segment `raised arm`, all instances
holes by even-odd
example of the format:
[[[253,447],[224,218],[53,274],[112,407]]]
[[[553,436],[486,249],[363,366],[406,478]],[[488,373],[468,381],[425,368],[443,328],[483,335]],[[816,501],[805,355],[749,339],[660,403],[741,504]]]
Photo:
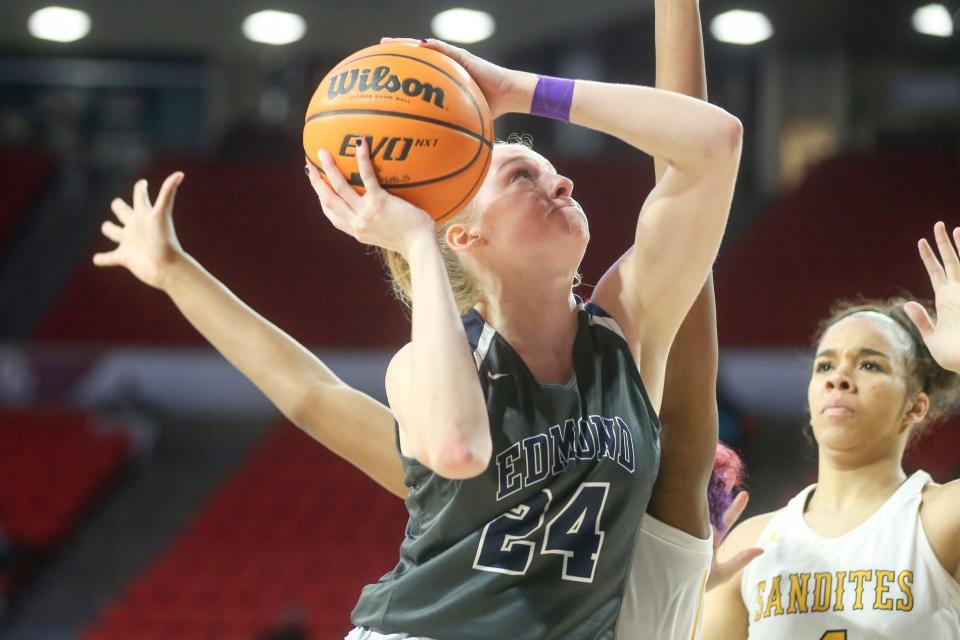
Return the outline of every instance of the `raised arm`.
[[[319,196],[325,214],[337,228],[363,242],[399,252],[409,262],[413,295],[411,341],[392,359],[387,373],[386,386],[390,406],[400,426],[401,445],[406,455],[414,457],[441,476],[449,478],[469,478],[480,474],[488,465],[492,447],[487,411],[475,364],[453,296],[440,251],[434,221],[424,212],[380,187],[365,142],[359,137],[356,142],[358,167],[366,192],[362,197],[348,184],[326,150],[321,156],[322,167],[331,184],[327,184],[313,165],[309,170],[310,179]]]
[[[111,251],[94,255],[94,263],[99,266],[123,266],[141,281],[166,293],[189,322],[229,361],[259,388],[286,417],[313,438],[353,464],[392,493],[403,497],[407,492],[403,479],[403,471],[394,447],[393,417],[384,405],[344,383],[316,356],[242,302],[183,250],[177,238],[172,218],[175,191],[184,177],[179,171],[166,179],[154,205],[150,203],[145,179],[135,184],[131,205],[118,198],[110,204],[118,222],[104,221],[101,232],[118,245]]]
[[[645,87],[578,80],[574,83],[569,115],[570,122],[612,135],[665,162],[665,173],[642,207],[633,246],[607,273],[596,288],[592,299],[614,316],[623,329],[639,362],[653,406],[660,409],[664,368],[668,350],[682,320],[702,288],[718,249],[729,211],[739,161],[742,133],[740,122],[730,114],[703,101],[667,91]],[[494,117],[506,112],[530,112],[538,79],[534,74],[501,68],[458,48],[430,38],[423,45],[441,51],[463,65],[486,95]]]
[[[663,400],[660,415],[664,428],[661,435],[662,453],[660,469],[647,511],[656,518],[699,538],[707,538],[710,533],[707,503],[707,487],[711,476],[718,433],[718,411],[716,399],[716,382],[718,358],[715,304],[711,275],[684,319],[670,350],[665,371]],[[706,80],[698,0],[656,0],[655,5],[656,47],[656,87],[707,100]],[[667,162],[655,158],[658,181],[668,169]]]
[[[932,320],[923,306],[915,302],[908,303],[904,309],[919,330],[930,353],[942,368],[960,374],[960,257],[957,249],[960,245],[960,227],[953,228],[953,242],[943,222],[938,222],[933,230],[940,257],[940,261],[926,239],[919,241],[919,252],[928,274],[935,297],[936,321]],[[921,512],[924,527],[938,558],[956,581],[960,582],[960,494],[960,479],[941,485],[930,486],[925,492]]]
[[[611,268],[598,283],[593,299],[618,319],[630,342],[649,392],[655,403],[660,398],[666,358],[681,321],[699,294],[698,309],[690,317],[685,337],[704,341],[707,350],[703,364],[710,368],[711,351],[715,352],[715,334],[712,292],[704,288],[717,252],[729,212],[738,165],[741,135],[739,121],[719,110],[724,116],[713,121],[711,128],[691,131],[688,138],[675,138],[684,149],[679,153],[658,155],[660,179],[641,209],[633,245]],[[680,90],[698,91],[699,76],[689,68],[703,62],[695,2],[658,2],[657,11],[668,6],[672,20],[658,30],[658,40],[665,36],[671,22],[674,29],[687,30],[687,48],[696,37],[695,52],[688,53],[685,68],[675,74],[667,71],[667,64],[658,61],[658,78],[668,72],[665,82]],[[675,126],[682,127],[684,114],[678,113],[677,118],[660,124],[665,132]],[[708,375],[698,381],[715,389],[715,381]],[[681,57],[679,46],[671,57]],[[707,103],[689,100],[699,106]],[[637,116],[642,120],[655,116]],[[706,446],[701,453],[707,455]]]

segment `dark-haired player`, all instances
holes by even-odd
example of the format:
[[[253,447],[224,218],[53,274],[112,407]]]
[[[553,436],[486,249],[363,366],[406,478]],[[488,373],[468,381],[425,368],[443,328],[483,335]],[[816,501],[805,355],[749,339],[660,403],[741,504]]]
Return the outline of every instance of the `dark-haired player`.
[[[765,553],[708,596],[703,637],[721,639],[817,638],[822,640],[923,638],[957,640],[960,632],[960,479],[938,486],[923,470],[906,477],[902,465],[905,448],[957,398],[960,377],[960,260],[942,222],[934,229],[940,262],[925,239],[920,242],[920,253],[935,293],[936,325],[920,304],[903,300],[878,300],[839,305],[821,325],[808,392],[810,420],[818,447],[818,480],[778,511],[750,518],[733,531],[721,549],[721,555],[730,555],[745,547],[758,545]],[[960,244],[959,227],[952,234]]]

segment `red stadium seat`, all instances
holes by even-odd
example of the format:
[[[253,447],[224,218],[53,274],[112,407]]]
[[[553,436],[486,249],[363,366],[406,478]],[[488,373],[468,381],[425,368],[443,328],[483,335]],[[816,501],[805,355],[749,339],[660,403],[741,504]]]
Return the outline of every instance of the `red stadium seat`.
[[[341,637],[349,627],[349,614],[363,584],[376,580],[394,566],[407,517],[402,502],[359,474],[355,469],[287,424],[275,430],[213,497],[176,540],[83,635],[86,640],[117,637],[140,638],[140,630],[156,627],[176,638],[247,638],[280,625],[289,611],[300,610],[311,637]],[[365,514],[377,513],[379,518],[353,516],[362,509]]]
[[[958,221],[960,194],[955,177],[960,171],[960,163],[954,154],[905,152],[874,155],[850,154],[834,158],[813,169],[798,189],[776,200],[719,260],[716,272],[719,334],[722,344],[757,347],[808,344],[818,321],[826,315],[833,300],[858,296],[891,296],[907,289],[923,299],[931,296],[928,280],[916,251],[916,241],[923,236],[930,237],[935,220]]]
[[[53,156],[45,152],[23,148],[5,147],[0,149],[0,167],[17,167],[15,172],[6,171],[0,172],[0,248],[7,244],[26,215],[51,175],[55,164]]]
[[[4,410],[0,412],[0,524],[15,546],[37,553],[44,553],[54,548],[64,540],[83,513],[124,466],[128,455],[128,437],[122,429],[102,430],[94,417],[66,411],[43,412]]]
[[[181,244],[244,300],[303,343],[313,345],[380,347],[401,345],[409,339],[409,325],[400,304],[392,298],[383,266],[376,254],[335,229],[325,219],[298,163],[183,159],[158,162],[146,175],[153,191],[175,168],[184,170],[186,179],[178,195],[175,217]],[[42,341],[150,344],[200,344],[204,342],[163,294],[141,284],[122,270],[99,270],[87,260],[81,262],[59,298],[36,329],[34,337]],[[591,216],[593,245],[582,268],[587,283],[595,283],[605,268],[629,247],[641,202],[652,185],[652,166],[641,160],[569,163],[560,168],[578,181],[577,197]],[[101,238],[89,251],[106,250],[111,243]],[[102,215],[111,216],[105,202]]]

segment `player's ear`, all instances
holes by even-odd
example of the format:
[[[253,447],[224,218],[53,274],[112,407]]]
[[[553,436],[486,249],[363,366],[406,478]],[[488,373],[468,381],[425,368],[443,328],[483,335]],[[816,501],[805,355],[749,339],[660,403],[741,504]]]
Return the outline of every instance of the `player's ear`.
[[[481,245],[483,241],[477,230],[471,224],[458,223],[450,225],[447,229],[445,235],[445,239],[448,245],[455,251],[462,251],[469,250]]]
[[[901,431],[911,427],[922,422],[930,408],[930,400],[928,395],[923,392],[918,392],[912,399],[908,399],[907,408],[901,426]]]

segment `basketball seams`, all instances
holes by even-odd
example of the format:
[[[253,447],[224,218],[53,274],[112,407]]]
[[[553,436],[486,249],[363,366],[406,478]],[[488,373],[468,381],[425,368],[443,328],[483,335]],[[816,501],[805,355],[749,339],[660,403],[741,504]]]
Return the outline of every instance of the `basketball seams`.
[[[389,192],[398,189],[405,189],[421,187],[449,180],[460,175],[474,166],[485,146],[493,148],[486,140],[479,140],[476,135],[469,131],[460,131],[477,141],[478,145],[473,156],[458,169],[448,174],[408,184],[380,184],[381,187]],[[492,157],[492,151],[488,151],[485,155],[482,168],[475,181],[465,196],[440,216],[434,218],[438,223],[455,211],[467,200],[474,196],[480,182],[485,176]],[[307,154],[307,160],[322,173],[322,169]],[[351,185],[362,187],[362,184],[355,184],[348,180]],[[392,113],[389,115],[405,115]],[[444,124],[440,122],[431,124]]]
[[[378,116],[383,115],[415,120],[454,130],[467,135],[487,146],[492,148],[492,142],[481,135],[467,128],[438,119],[416,114],[411,114],[400,111],[392,111],[373,109],[339,109],[312,114],[305,122],[304,126],[316,119],[337,115],[367,115]]]
[[[405,184],[381,184],[381,187],[388,190],[415,188],[448,180],[461,174],[473,166],[476,162],[483,150],[484,146],[491,147],[486,141],[478,140],[474,134],[473,136],[468,136],[472,138],[478,143],[476,150],[470,158],[461,167],[450,173],[436,177]],[[483,164],[488,165],[491,153],[489,151]],[[466,134],[471,133],[463,131],[462,133]],[[390,114],[393,115],[403,115],[401,114]],[[463,199],[459,202],[463,203]]]
[[[326,75],[311,102],[310,114],[304,120],[304,144],[308,162],[317,167],[317,162],[309,155],[316,144],[325,142],[329,123],[337,132],[345,125],[333,124],[342,118],[346,122],[361,122],[393,118],[406,119],[390,126],[410,131],[406,135],[413,135],[416,129],[439,128],[433,135],[441,139],[456,140],[457,134],[464,137],[454,144],[459,152],[467,151],[469,159],[451,172],[450,162],[427,154],[415,164],[414,175],[429,173],[431,168],[450,171],[444,175],[400,184],[381,184],[382,188],[413,201],[422,203],[437,223],[458,212],[474,197],[491,164],[494,128],[488,127],[489,113],[481,105],[485,99],[467,73],[463,80],[458,78],[465,73],[455,60],[449,59],[450,72],[441,66],[448,57],[437,58],[436,63],[422,59],[444,55],[438,52],[419,48],[410,52],[423,56],[407,55],[401,52],[376,52],[372,46],[366,54],[361,51],[337,65]],[[431,117],[429,108],[411,106],[417,113],[399,110],[400,105],[384,105],[388,109],[368,108],[349,108],[351,101],[344,92],[325,101],[319,97],[322,87],[342,73],[356,73],[372,65],[403,78],[407,78],[436,87],[456,99],[443,105],[435,117]],[[479,131],[475,131],[469,121],[471,108],[479,122]],[[356,174],[351,174],[348,181],[353,187],[363,187]],[[338,103],[348,108],[323,110]],[[417,63],[427,68],[419,71],[411,63]],[[472,140],[476,145],[472,154],[468,150]],[[400,160],[404,162],[408,151],[403,151]],[[356,106],[371,107],[382,105],[368,104]],[[451,181],[451,188],[440,186]],[[386,181],[397,177],[388,174]],[[367,91],[374,96],[379,94],[374,91]],[[441,205],[434,210],[432,203]],[[397,59],[392,65],[389,58]],[[444,78],[450,82],[443,86]],[[451,206],[452,199],[458,200]]]
[[[478,103],[472,92],[459,80],[439,66],[412,56],[398,53],[382,53],[378,52],[358,57],[349,58],[336,67],[328,73],[324,80],[332,76],[334,72],[353,63],[370,58],[379,57],[394,57],[401,58],[425,65],[432,68],[448,78],[452,82],[469,98],[480,122],[480,134],[485,140],[486,123]],[[425,50],[433,51],[430,48]],[[451,59],[452,62],[457,63]]]

